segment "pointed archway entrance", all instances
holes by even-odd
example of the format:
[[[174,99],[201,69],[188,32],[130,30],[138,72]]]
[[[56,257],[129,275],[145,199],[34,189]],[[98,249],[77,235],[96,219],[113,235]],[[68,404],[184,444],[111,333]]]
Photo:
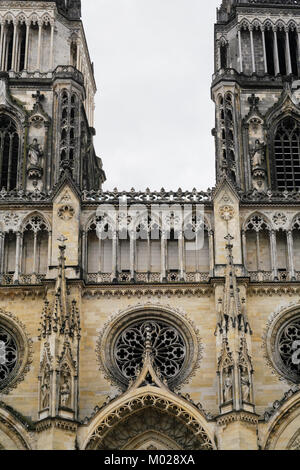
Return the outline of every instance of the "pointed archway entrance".
[[[80,448],[94,450],[211,450],[215,449],[212,427],[207,421],[202,411],[182,397],[170,391],[167,382],[153,366],[151,339],[147,338],[143,367],[135,382],[131,384],[126,392],[103,408],[84,429],[82,428],[79,436]]]

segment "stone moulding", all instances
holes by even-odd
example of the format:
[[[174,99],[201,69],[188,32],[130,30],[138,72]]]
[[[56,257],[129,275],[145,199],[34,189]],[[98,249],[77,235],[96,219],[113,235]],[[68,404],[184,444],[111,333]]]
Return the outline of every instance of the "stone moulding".
[[[178,390],[183,385],[189,382],[190,378],[195,375],[195,371],[200,365],[201,360],[203,356],[203,348],[198,329],[183,311],[167,305],[152,303],[141,303],[118,312],[110,317],[101,331],[96,346],[96,351],[99,370],[103,373],[106,380],[124,392],[128,385],[117,366],[114,354],[114,349],[115,343],[120,332],[129,325],[140,320],[162,319],[177,328],[183,335],[187,347],[186,356],[182,370],[175,379],[170,381],[171,388]]]
[[[292,301],[291,303],[279,306],[277,310],[270,315],[262,337],[262,349],[267,366],[271,369],[272,374],[276,376],[279,380],[284,382],[291,386],[295,385],[295,380],[285,371],[283,369],[279,362],[278,351],[276,351],[276,344],[277,336],[281,327],[295,316],[300,313],[300,301]]]
[[[137,288],[129,286],[125,289],[122,285],[122,288],[118,287],[104,288],[85,288],[82,295],[86,298],[91,298],[95,297],[99,299],[103,297],[109,298],[116,298],[120,299],[124,297],[131,298],[137,297],[138,298],[147,297],[150,299],[157,297],[158,298],[165,297],[169,298],[176,297],[180,298],[183,297],[211,297],[213,293],[213,289],[209,287],[202,288],[198,287],[179,287],[175,286],[171,288],[165,288],[161,287],[157,288]]]
[[[77,431],[78,427],[78,423],[72,421],[61,419],[54,418],[52,419],[47,419],[36,424],[36,431],[39,433],[44,431],[55,427],[56,428],[73,432],[75,433]]]
[[[220,426],[226,426],[231,423],[239,421],[249,423],[255,425],[259,424],[258,423],[258,415],[252,413],[248,413],[244,411],[238,412],[232,412],[217,418],[217,425]]]
[[[0,308],[0,323],[7,327],[13,334],[17,343],[18,349],[18,365],[9,382],[4,387],[1,391],[1,394],[7,395],[15,388],[24,380],[26,375],[29,371],[33,358],[33,341],[29,337],[26,331],[26,327],[15,315],[4,310]]]
[[[108,410],[99,413],[97,422],[97,415],[94,420],[95,424],[91,424],[90,428],[87,432],[87,436],[82,444],[82,449],[96,449],[109,431],[122,420],[139,410],[149,406],[154,407],[176,417],[188,427],[192,432],[201,441],[203,450],[213,450],[215,447],[212,439],[202,425],[201,422],[204,418],[199,416],[199,421],[192,410],[191,412],[189,403],[183,406],[182,399],[170,397],[162,396],[157,388],[154,392],[153,387],[149,386],[138,389],[136,396],[126,396],[123,401],[121,398],[117,403],[110,405]]]

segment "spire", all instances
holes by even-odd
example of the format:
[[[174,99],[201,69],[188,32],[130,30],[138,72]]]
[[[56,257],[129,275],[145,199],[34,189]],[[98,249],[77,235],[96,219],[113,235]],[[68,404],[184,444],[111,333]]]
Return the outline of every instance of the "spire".
[[[62,235],[58,238],[60,254],[59,259],[58,275],[55,290],[55,298],[52,309],[50,308],[50,304],[48,300],[45,301],[44,310],[43,310],[41,327],[41,336],[45,338],[53,333],[58,333],[67,337],[73,338],[76,335],[79,340],[80,336],[80,320],[76,300],[71,301],[71,306],[69,305],[68,296],[67,284],[65,272],[65,253],[66,247],[65,242],[68,240]]]
[[[251,332],[246,313],[245,304],[245,299],[240,300],[240,294],[237,281],[236,269],[234,264],[233,253],[233,246],[232,241],[235,239],[229,234],[224,238],[227,242],[226,246],[227,256],[227,261],[225,287],[224,299],[219,299],[218,314],[219,321],[218,324],[219,328],[226,331],[231,327],[236,328],[237,326],[239,330],[243,330],[246,332]]]

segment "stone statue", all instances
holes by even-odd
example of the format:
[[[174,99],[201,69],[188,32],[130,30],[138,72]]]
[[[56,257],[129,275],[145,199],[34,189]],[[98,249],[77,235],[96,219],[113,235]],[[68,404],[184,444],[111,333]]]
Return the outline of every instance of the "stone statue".
[[[257,139],[254,147],[250,154],[251,156],[252,165],[253,169],[264,166],[265,161],[265,149],[266,147],[264,143],[262,143]]]
[[[41,387],[41,409],[43,410],[49,408],[50,404],[50,375],[48,370],[47,372],[45,372],[43,383]]]
[[[71,391],[70,376],[68,373],[64,373],[63,379],[63,383],[61,384],[60,391],[60,403],[62,407],[69,407],[70,405]]]
[[[247,368],[241,368],[241,386],[242,398],[243,402],[245,402],[249,403],[250,401],[250,385],[249,376]]]
[[[43,152],[40,145],[38,143],[37,139],[35,138],[32,143],[28,148],[28,160],[31,167],[40,167],[40,161],[43,155]]]
[[[233,397],[233,387],[232,374],[230,368],[229,368],[224,371],[224,384],[223,388],[224,400],[225,403],[232,401]]]

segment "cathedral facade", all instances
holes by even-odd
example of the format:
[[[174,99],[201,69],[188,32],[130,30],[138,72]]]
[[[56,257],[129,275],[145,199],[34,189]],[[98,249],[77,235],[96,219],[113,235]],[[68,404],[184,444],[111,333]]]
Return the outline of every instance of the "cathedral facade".
[[[300,2],[292,0],[223,0],[218,10],[215,28],[215,67],[211,91],[215,107],[216,186],[209,191],[106,191],[101,188],[106,178],[101,159],[97,157],[93,146],[95,78],[81,19],[81,0],[0,0],[0,429],[0,450],[300,450]]]

